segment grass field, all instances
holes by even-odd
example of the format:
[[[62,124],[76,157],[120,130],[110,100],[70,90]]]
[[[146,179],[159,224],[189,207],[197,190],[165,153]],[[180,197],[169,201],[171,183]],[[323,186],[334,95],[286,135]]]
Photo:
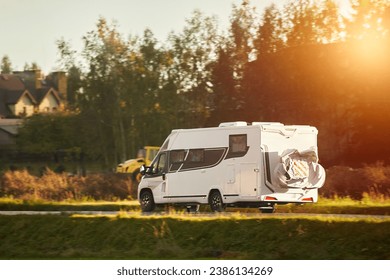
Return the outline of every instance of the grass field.
[[[229,215],[203,215],[185,214],[183,210],[177,209],[168,213],[160,212],[154,215],[142,215],[137,201],[99,202],[64,202],[26,201],[3,198],[0,201],[0,210],[75,211],[81,210],[110,211],[120,211],[114,215],[70,215],[66,214],[41,216],[35,215],[0,216],[0,259],[303,259],[307,260],[314,259],[326,260],[331,259],[366,259],[371,260],[390,259],[390,216],[384,219],[370,218],[325,218],[311,215],[282,217],[275,215],[244,216],[242,212],[258,212],[258,209],[229,209]],[[390,201],[356,201],[348,199],[321,199],[317,204],[297,206],[291,205],[279,206],[276,212],[299,213],[329,213],[390,215]]]
[[[124,201],[113,202],[111,201],[71,201],[55,202],[57,201],[31,200],[25,201],[25,200],[5,198],[0,198],[0,211],[140,211],[139,203],[135,200],[129,201],[124,200]]]
[[[301,205],[296,205],[292,204],[277,206],[276,213],[314,213],[337,214],[354,214],[377,215],[390,215],[390,199],[377,199],[367,198],[364,200],[354,200],[347,198],[338,198],[330,199],[320,198],[318,203]],[[140,211],[139,203],[135,200],[129,201],[126,200],[114,202],[106,201],[72,201],[58,202],[38,200],[32,201],[27,201],[18,199],[4,198],[0,198],[0,211],[88,211]],[[259,209],[227,208],[227,211],[234,212],[251,212],[258,213]],[[202,207],[201,211],[208,211],[207,207]]]
[[[108,216],[68,215],[52,216],[0,216],[0,259],[326,259],[390,259],[390,219],[380,220],[376,219],[316,218],[278,218],[267,215],[256,218],[247,218],[238,214],[228,217],[214,216],[203,218],[192,215],[143,216],[139,214],[128,215],[124,212],[118,215]]]

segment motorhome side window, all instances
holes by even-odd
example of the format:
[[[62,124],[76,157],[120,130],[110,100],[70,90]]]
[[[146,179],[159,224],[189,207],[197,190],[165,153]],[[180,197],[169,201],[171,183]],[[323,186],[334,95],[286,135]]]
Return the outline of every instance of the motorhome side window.
[[[229,135],[229,153],[245,153],[247,150],[247,135],[245,134],[241,135]]]
[[[177,171],[183,163],[185,159],[186,151],[184,150],[171,150],[169,154],[169,170],[170,172],[175,171]]]
[[[174,150],[170,152],[170,162],[173,163],[182,163],[184,161],[185,157],[185,150]]]
[[[160,154],[156,168],[156,172],[160,174],[164,172],[166,172],[166,161],[167,163],[166,157],[166,153],[161,153],[163,154]]]
[[[187,158],[187,162],[194,163],[203,162],[204,160],[204,150],[202,149],[194,149],[190,150],[188,155]]]

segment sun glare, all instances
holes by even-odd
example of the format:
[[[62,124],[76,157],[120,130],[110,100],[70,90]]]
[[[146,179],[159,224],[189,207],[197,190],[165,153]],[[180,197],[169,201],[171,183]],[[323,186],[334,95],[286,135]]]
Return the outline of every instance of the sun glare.
[[[369,69],[373,70],[379,68],[388,57],[388,49],[386,48],[386,44],[384,44],[383,40],[379,39],[376,32],[368,28],[369,32],[354,42],[352,49],[360,59],[361,63]]]
[[[348,19],[351,19],[353,15],[354,14],[356,13],[352,7],[350,1],[351,0],[337,0],[335,1],[339,9],[340,15]]]

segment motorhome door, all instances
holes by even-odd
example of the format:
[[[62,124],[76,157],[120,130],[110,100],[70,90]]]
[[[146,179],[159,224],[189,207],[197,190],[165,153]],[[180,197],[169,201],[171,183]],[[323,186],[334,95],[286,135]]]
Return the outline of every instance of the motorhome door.
[[[152,189],[155,194],[157,194],[161,193],[161,197],[162,195],[163,197],[166,192],[167,186],[167,180],[166,176],[167,170],[167,152],[163,152],[158,155],[155,160],[151,167],[153,169],[147,174],[148,180],[148,186]]]
[[[256,163],[241,163],[240,166],[240,176],[241,196],[250,196],[248,197],[256,196],[258,188],[258,183],[259,169]]]

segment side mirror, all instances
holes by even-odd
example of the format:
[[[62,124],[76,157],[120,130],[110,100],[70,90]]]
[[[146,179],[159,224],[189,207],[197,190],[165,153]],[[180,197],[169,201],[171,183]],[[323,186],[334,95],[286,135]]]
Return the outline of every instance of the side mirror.
[[[140,167],[140,171],[141,175],[145,175],[146,171],[146,168],[144,164]]]

